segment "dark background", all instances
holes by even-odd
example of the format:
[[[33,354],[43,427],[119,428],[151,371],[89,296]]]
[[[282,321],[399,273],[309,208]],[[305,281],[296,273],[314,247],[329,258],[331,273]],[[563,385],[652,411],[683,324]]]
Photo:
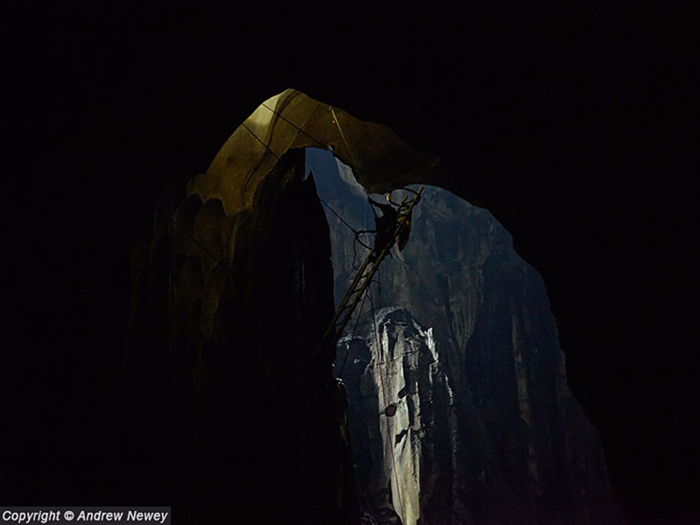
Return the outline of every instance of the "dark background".
[[[105,378],[123,356],[130,292],[130,246],[148,236],[157,195],[166,184],[203,172],[232,131],[266,98],[292,86],[361,118],[388,124],[403,137],[440,157],[514,235],[516,249],[544,275],[569,362],[571,386],[602,433],[613,480],[631,516],[657,517],[660,524],[692,514],[697,486],[696,323],[696,194],[691,179],[697,175],[692,14],[671,3],[608,6],[601,1],[565,7],[553,2],[425,5],[398,3],[274,7],[270,4],[208,11],[181,2],[53,5],[15,1],[6,12],[4,75],[8,170],[4,195],[7,322],[2,400],[1,503],[61,504],[66,493],[76,494],[72,501],[105,501],[93,481],[107,475],[92,458],[110,454],[103,427]]]

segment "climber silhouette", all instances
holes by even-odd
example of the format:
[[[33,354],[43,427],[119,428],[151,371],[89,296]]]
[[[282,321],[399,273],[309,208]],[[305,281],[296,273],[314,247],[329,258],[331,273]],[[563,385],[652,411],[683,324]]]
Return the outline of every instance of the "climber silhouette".
[[[381,213],[380,217],[375,214],[375,223],[376,233],[374,245],[374,249],[369,258],[370,262],[374,262],[383,250],[391,248],[395,241],[395,235],[398,219],[398,211],[391,204],[387,204],[375,201],[368,197],[368,202],[373,206],[380,209]],[[390,199],[390,194],[387,194],[387,201],[391,202]]]

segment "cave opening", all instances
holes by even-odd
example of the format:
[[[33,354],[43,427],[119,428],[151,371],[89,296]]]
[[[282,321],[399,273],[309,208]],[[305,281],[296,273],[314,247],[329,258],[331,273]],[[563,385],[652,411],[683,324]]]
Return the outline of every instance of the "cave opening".
[[[357,229],[371,229],[375,217],[368,207],[366,190],[379,201],[388,192],[426,181],[442,185],[440,159],[412,148],[387,127],[364,121],[289,89],[261,104],[231,135],[204,174],[197,175],[158,208],[151,251],[144,252],[130,338],[133,374],[160,376],[162,383],[134,396],[155,398],[174,427],[192,429],[192,439],[177,431],[168,437],[170,448],[191,458],[191,476],[175,489],[197,494],[190,513],[243,486],[244,499],[263,502],[265,490],[281,487],[278,507],[259,505],[249,511],[259,523],[276,523],[293,513],[291,522],[355,524],[358,508],[365,510],[365,523],[455,523],[533,525],[542,523],[619,524],[598,438],[566,386],[563,357],[558,347],[556,326],[540,276],[514,253],[510,235],[486,210],[467,204],[468,190],[454,194],[428,186],[412,218],[412,234],[403,252],[394,248],[368,291],[371,299],[348,334],[318,354],[338,300],[354,271],[351,264],[365,255],[350,232],[329,212],[331,208]],[[284,432],[270,432],[271,407],[275,407],[275,428]],[[186,402],[170,405],[166,391]],[[159,359],[170,364],[168,371],[155,367]],[[156,355],[150,362],[139,355]]]
[[[370,285],[360,306],[338,340],[333,374],[344,383],[348,399],[348,417],[358,500],[366,523],[397,524],[442,523],[454,518],[460,523],[621,523],[598,435],[569,390],[556,325],[541,276],[515,252],[509,232],[489,213],[438,187],[426,186],[423,199],[414,211],[410,239],[402,251],[394,246]],[[374,229],[374,213],[367,199],[384,200],[385,194],[368,194],[348,166],[328,151],[307,147],[305,174],[313,173],[318,196],[324,206],[331,239],[336,307],[340,302],[369,249],[356,241],[354,232]],[[392,191],[392,201],[401,200],[403,190]],[[371,247],[372,235],[362,237]]]

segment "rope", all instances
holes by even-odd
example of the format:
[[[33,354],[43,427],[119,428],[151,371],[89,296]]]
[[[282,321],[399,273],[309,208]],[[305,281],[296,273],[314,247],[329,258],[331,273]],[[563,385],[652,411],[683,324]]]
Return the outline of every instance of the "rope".
[[[296,129],[300,132],[304,134],[320,145],[323,150],[328,150],[328,147],[307,132],[306,131],[287,119],[280,113],[271,108],[264,103],[260,104],[273,113]],[[314,111],[315,112],[321,104],[319,101]]]
[[[361,230],[355,234],[355,238],[353,244],[353,257],[352,266],[355,271],[360,271],[360,268],[356,265],[357,256],[356,245],[359,244],[365,249],[371,252],[373,248],[360,241],[359,236],[362,234],[371,233],[375,233],[377,232],[366,230]]]
[[[240,191],[241,196],[243,196],[247,190],[248,185],[262,163],[266,155],[262,155],[253,169],[247,174]],[[246,129],[249,133],[265,147],[266,151],[270,153],[279,161],[281,161],[280,157],[270,148],[269,144],[265,144],[249,127],[242,123],[242,127]],[[270,143],[272,139],[272,133],[270,136]]]
[[[346,146],[350,155],[352,161],[359,173],[360,171],[359,164],[356,159],[353,151],[348,142],[342,129],[338,118],[333,107],[329,105],[329,109],[333,116],[334,122],[338,129],[342,139]],[[329,147],[295,124],[286,118],[280,113],[271,108],[264,103],[260,104],[286,122],[300,132],[304,134],[320,145],[322,149],[329,150]],[[321,105],[319,102],[314,111]],[[252,131],[246,127],[246,129],[252,133]]]
[[[274,151],[269,147],[270,146],[261,140],[249,127],[244,124],[246,123],[242,123],[241,126],[243,127],[255,138],[278,160],[280,160],[280,157],[274,153]],[[259,161],[258,166],[260,163]],[[257,170],[257,165],[256,168]]]
[[[364,244],[359,238],[360,235],[367,233],[372,233],[371,231],[361,230],[360,231],[356,230],[345,220],[328,204],[319,196],[317,195],[320,202],[330,211],[348,228],[354,233],[355,237],[353,244],[353,254],[352,267],[355,271],[359,271],[359,268],[356,263],[357,257],[357,252],[356,247],[358,243],[364,248],[371,251],[372,248]]]
[[[377,348],[377,362],[382,394],[382,398],[385,415],[387,406],[386,397],[385,386],[383,377],[379,338],[371,286],[369,288],[369,295],[372,313],[374,327],[376,350]],[[405,517],[404,507],[403,507],[398,476],[393,444],[390,441],[390,449],[392,461],[392,468],[396,485],[397,495],[402,517]],[[387,428],[389,425],[387,417]]]
[[[358,231],[356,230],[334,210],[319,196],[318,197],[319,201],[331,211],[342,223],[346,226],[356,235],[358,234]]]

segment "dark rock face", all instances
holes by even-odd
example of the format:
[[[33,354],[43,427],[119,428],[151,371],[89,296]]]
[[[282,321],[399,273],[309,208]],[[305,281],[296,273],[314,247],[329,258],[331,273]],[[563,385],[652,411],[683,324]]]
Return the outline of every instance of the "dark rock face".
[[[161,205],[156,217],[156,235],[148,251],[137,257],[126,369],[138,422],[134,427],[134,448],[143,452],[143,474],[132,482],[139,501],[171,501],[182,523],[228,523],[226,507],[235,506],[235,519],[248,523],[350,523],[355,513],[345,418],[345,392],[330,375],[330,362],[311,371],[308,363],[333,315],[332,276],[328,228],[318,202],[313,178],[302,180],[304,151],[291,152],[258,191],[254,213],[240,219],[234,237],[219,200],[210,200],[203,207],[199,197],[177,194]],[[235,246],[226,246],[233,237]]]
[[[569,524],[584,525],[621,523],[598,436],[569,390],[556,326],[540,276],[514,252],[510,235],[487,211],[472,206],[442,190],[427,188],[414,216],[411,237],[406,249],[383,262],[379,287],[373,287],[374,307],[396,305],[376,312],[379,346],[368,306],[355,334],[341,339],[336,364],[348,388],[350,424],[361,504],[376,512],[381,491],[389,492],[392,506],[407,524]],[[333,166],[330,162],[318,176],[322,197],[357,229],[372,227],[372,215],[346,173],[333,181]],[[336,274],[336,297],[343,294],[352,271],[353,236],[335,217],[329,216]],[[357,246],[357,259],[367,252]],[[387,414],[395,405],[397,414],[387,418]]]

